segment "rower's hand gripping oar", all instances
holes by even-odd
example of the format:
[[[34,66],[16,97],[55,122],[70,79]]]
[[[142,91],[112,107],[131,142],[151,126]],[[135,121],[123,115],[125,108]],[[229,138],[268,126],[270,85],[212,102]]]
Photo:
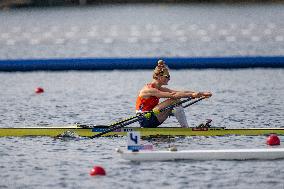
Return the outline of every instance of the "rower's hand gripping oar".
[[[138,121],[144,117],[149,117],[151,116],[151,112],[145,112],[147,113],[142,113],[135,116],[130,117],[126,119],[116,122],[108,126],[111,128],[106,129],[106,130],[91,137],[89,138],[94,138],[99,137],[103,135],[113,131],[121,128],[127,125],[134,123]],[[191,98],[189,98],[184,100],[183,100],[169,106],[157,111],[157,110],[153,112],[156,114],[156,115],[160,113],[168,110],[180,105],[191,100]],[[187,107],[191,105],[196,103],[197,102],[207,97],[202,97],[186,105],[185,107]]]

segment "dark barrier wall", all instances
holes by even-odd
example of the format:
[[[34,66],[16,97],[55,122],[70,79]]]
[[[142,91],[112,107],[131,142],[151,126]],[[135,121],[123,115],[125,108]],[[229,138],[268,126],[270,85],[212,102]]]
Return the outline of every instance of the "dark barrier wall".
[[[146,58],[84,58],[62,59],[34,59],[12,60],[0,60],[0,71],[44,71],[49,70],[49,71],[72,70],[95,70],[134,69],[153,69],[155,66],[158,59],[164,59],[168,65],[172,69],[189,69],[196,68],[194,69],[217,68],[225,69],[240,68],[254,68],[258,67],[267,68],[284,68],[284,56],[272,57],[208,57],[204,58],[200,57],[192,58]]]

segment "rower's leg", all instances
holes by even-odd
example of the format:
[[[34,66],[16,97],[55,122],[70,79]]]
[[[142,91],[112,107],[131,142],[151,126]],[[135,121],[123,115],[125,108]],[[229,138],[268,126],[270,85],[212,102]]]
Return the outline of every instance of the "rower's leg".
[[[177,106],[173,111],[173,113],[176,118],[181,126],[181,127],[185,128],[189,127],[188,124],[184,110],[185,109],[181,106]]]
[[[156,109],[160,110],[173,104],[178,102],[178,100],[168,99],[164,101],[157,105],[154,109]],[[158,114],[157,117],[158,121],[161,123],[163,123],[169,116],[172,112],[172,109],[168,109],[170,110],[167,110]]]

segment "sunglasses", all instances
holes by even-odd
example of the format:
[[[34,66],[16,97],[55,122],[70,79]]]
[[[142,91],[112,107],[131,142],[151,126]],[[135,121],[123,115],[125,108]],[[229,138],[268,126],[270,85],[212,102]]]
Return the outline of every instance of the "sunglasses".
[[[165,78],[170,79],[170,75],[163,75]]]

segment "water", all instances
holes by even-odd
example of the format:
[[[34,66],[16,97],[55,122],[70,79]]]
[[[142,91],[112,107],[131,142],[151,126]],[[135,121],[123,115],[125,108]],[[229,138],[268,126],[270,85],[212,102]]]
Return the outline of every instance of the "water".
[[[212,56],[284,55],[283,4],[251,5],[172,5],[151,4],[153,5],[97,6],[86,8],[22,9],[0,12],[0,59],[41,58],[104,57]],[[47,137],[29,137],[25,138],[3,137],[0,141],[0,188],[150,188],[270,188],[284,188],[283,175],[283,160],[271,161],[191,161],[132,163],[120,159],[114,149],[118,147],[125,148],[125,138],[69,139],[55,139]],[[136,95],[138,91],[151,77],[151,71],[132,71],[60,72],[0,73],[0,127],[10,127],[46,125],[67,125],[75,122],[97,124],[106,124],[133,115]],[[172,78],[169,87],[179,89],[188,89],[200,91],[208,90],[213,92],[213,97],[192,106],[185,111],[191,127],[208,118],[213,119],[213,125],[234,128],[261,127],[283,127],[284,119],[284,76],[284,69],[209,70],[171,70]],[[153,143],[154,147],[159,150],[165,149],[171,145],[175,145],[180,149],[267,148],[264,136],[228,136],[224,137],[192,137],[145,141]],[[107,176],[98,178],[89,176],[89,172],[94,165],[102,165],[106,170]],[[165,122],[164,126],[179,126],[173,117]],[[45,94],[34,95],[34,89],[39,86],[45,88]]]
[[[268,188],[272,186],[279,188],[283,188],[283,160],[269,161],[195,161],[161,162],[135,163],[126,162],[120,159],[113,149],[114,146],[124,145],[123,139],[104,139],[73,141],[66,141],[57,140],[42,138],[11,139],[7,138],[1,139],[1,146],[9,152],[1,153],[1,188],[118,188],[143,188],[147,187],[154,188],[253,188]],[[198,137],[180,140],[178,144],[186,145],[187,149],[199,143],[199,146],[206,143],[215,148],[234,146],[235,147],[244,146],[247,148],[255,143],[263,143],[264,137],[217,137],[219,138],[210,137],[206,138]],[[107,172],[107,176],[96,178],[90,177],[88,174],[94,164],[103,166]],[[257,145],[257,147],[267,147],[264,145]]]
[[[134,5],[125,5],[61,8],[37,9],[25,9],[4,11],[0,11],[0,59],[9,59],[38,58],[116,57],[181,57],[204,56],[271,56],[284,54],[284,26],[283,22],[284,14],[284,4],[237,4],[233,5],[217,4],[138,4]]]
[[[114,149],[118,147],[122,148],[126,146],[126,138],[68,139],[55,139],[47,137],[29,137],[25,138],[3,137],[0,141],[0,188],[143,188],[147,187],[152,188],[268,188],[273,187],[284,188],[283,175],[283,160],[269,161],[190,161],[133,163],[122,160]],[[0,73],[0,99],[0,127],[32,126],[41,125],[65,125],[76,122],[100,124],[105,124],[134,114],[134,104],[137,93],[144,83],[151,80],[151,70],[136,71],[56,72]],[[171,70],[172,77],[169,87],[178,89],[207,90],[212,91],[214,95],[211,99],[202,101],[187,109],[186,113],[191,126],[195,125],[208,118],[213,119],[213,126],[225,126],[230,128],[243,127],[283,127],[284,119],[283,95],[284,69],[279,69],[211,70]],[[180,150],[187,149],[261,148],[267,148],[265,136],[228,136],[224,137],[190,137],[161,140],[142,141],[153,143],[155,149],[163,150],[172,145],[176,145]],[[93,165],[101,165],[106,169],[107,177],[92,177],[88,175]],[[33,91],[36,86],[41,86],[45,89],[45,93],[36,96]],[[171,117],[163,126],[177,126],[175,119]],[[280,136],[282,143],[284,138]]]

